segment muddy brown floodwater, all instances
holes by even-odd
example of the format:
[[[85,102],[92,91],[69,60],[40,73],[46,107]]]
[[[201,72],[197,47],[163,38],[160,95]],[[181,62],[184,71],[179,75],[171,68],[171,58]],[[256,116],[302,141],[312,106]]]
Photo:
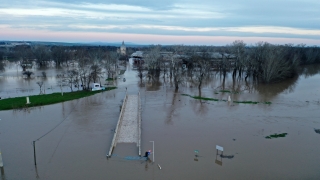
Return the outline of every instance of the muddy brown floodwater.
[[[191,179],[244,179],[320,179],[320,134],[315,133],[314,128],[320,129],[320,77],[319,66],[312,70],[304,70],[299,77],[279,83],[267,85],[247,85],[242,80],[234,81],[228,77],[223,81],[222,77],[216,76],[201,89],[201,96],[227,100],[229,95],[233,100],[244,101],[272,102],[272,104],[240,104],[221,101],[210,101],[198,100],[180,94],[199,95],[198,89],[187,83],[182,85],[177,93],[168,82],[161,79],[161,83],[147,83],[141,87],[134,71],[129,65],[125,74],[126,82],[118,80],[118,89],[98,94],[87,98],[46,106],[23,110],[0,111],[0,145],[4,166],[1,170],[1,180],[24,180],[43,179],[47,180],[128,179]],[[152,145],[150,141],[154,141],[154,151],[155,163],[152,162],[152,153],[149,161],[137,158],[138,150],[135,144],[118,144],[109,160],[105,156],[109,150],[119,115],[119,107],[124,97],[126,86],[129,94],[141,93],[142,110],[142,151],[152,150]],[[277,133],[288,133],[286,137],[267,139],[265,137]],[[224,148],[223,157],[216,155],[216,144]],[[34,165],[33,147],[32,142],[40,138],[35,142],[37,166]],[[229,90],[233,89],[239,92],[235,94],[218,91],[221,89]],[[5,84],[3,79],[0,86]]]

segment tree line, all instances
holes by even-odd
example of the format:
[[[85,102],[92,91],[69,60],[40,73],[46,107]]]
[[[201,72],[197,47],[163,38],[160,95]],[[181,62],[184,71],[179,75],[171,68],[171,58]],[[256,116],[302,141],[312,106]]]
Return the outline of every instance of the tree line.
[[[88,47],[84,46],[82,47],[74,46],[76,47],[60,46],[17,46],[9,50],[2,50],[2,57],[7,56],[6,58],[11,61],[19,61],[20,64],[23,70],[23,74],[29,77],[34,73],[28,69],[32,66],[37,66],[37,68],[43,68],[54,65],[57,68],[62,68],[64,69],[62,73],[57,75],[58,83],[60,87],[67,85],[70,87],[71,91],[75,88],[84,90],[89,89],[91,83],[96,82],[100,82],[104,72],[109,78],[113,78],[116,72],[117,66],[118,55],[115,47]],[[1,63],[1,69],[4,70],[5,63]],[[37,82],[41,91],[42,82]],[[46,77],[45,72],[42,77]],[[4,62],[4,58],[0,61]]]
[[[276,45],[265,42],[259,42],[253,45],[246,45],[242,40],[238,40],[226,46],[217,47],[215,46],[190,46],[178,45],[161,47],[160,45],[151,47],[148,50],[144,60],[147,72],[145,76],[149,79],[156,81],[159,77],[160,72],[169,77],[170,81],[174,84],[176,90],[179,89],[179,85],[185,82],[191,82],[197,85],[200,90],[204,81],[207,81],[212,75],[219,73],[224,79],[227,73],[232,73],[233,79],[242,78],[246,81],[252,81],[262,83],[270,83],[279,81],[296,76],[300,67],[307,64],[320,63],[320,48],[315,46],[310,48],[303,44],[296,45],[290,44],[280,45]],[[161,56],[161,51],[172,52]],[[141,72],[138,72],[138,76],[142,77]],[[142,67],[137,70],[141,71]]]
[[[320,63],[320,48],[316,46],[310,47],[303,44],[296,45],[290,44],[280,45],[276,45],[265,42],[259,42],[253,45],[248,45],[241,40],[237,40],[232,43],[225,46],[195,46],[177,45],[167,46],[155,45],[137,48],[127,48],[129,55],[138,49],[144,52],[143,62],[137,66],[137,75],[142,82],[144,79],[155,82],[159,81],[161,75],[169,78],[177,91],[182,83],[189,82],[195,83],[200,90],[204,82],[209,80],[212,75],[219,73],[224,79],[227,73],[231,73],[233,78],[242,78],[246,81],[251,81],[265,83],[270,83],[294,77],[297,73],[301,65],[309,64]],[[99,47],[89,46],[42,46],[17,46],[12,49],[0,49],[0,57],[6,57],[10,60],[19,60],[22,65],[30,63],[30,61],[34,61],[37,67],[46,67],[53,62],[56,68],[67,67],[64,73],[59,75],[60,83],[69,85],[72,91],[74,87],[78,88],[87,89],[92,82],[100,82],[104,72],[110,78],[115,78],[119,59],[119,56],[116,51],[117,47],[103,46]],[[4,69],[4,63],[0,63],[0,71]]]

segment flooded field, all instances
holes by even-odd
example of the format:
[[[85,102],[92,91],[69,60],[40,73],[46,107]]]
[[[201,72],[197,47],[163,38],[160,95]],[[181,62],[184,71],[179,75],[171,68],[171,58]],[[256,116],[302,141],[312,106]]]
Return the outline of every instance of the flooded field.
[[[117,83],[118,89],[102,93],[89,97],[63,103],[23,110],[0,111],[0,145],[4,166],[1,170],[0,179],[5,180],[23,179],[27,180],[40,179],[52,180],[121,179],[234,179],[320,179],[320,135],[313,129],[320,129],[320,66],[311,66],[302,71],[300,76],[283,82],[267,85],[246,84],[243,80],[235,81],[229,76],[224,81],[219,75],[212,77],[212,81],[206,83],[201,92],[189,83],[183,84],[177,93],[166,78],[159,83],[150,83],[140,84],[135,70],[128,64],[126,73],[120,76],[126,78],[125,83],[119,78]],[[126,87],[129,94],[141,93],[142,113],[142,151],[152,150],[152,141],[154,141],[154,151],[149,161],[138,158],[138,149],[135,144],[118,144],[111,158],[107,159],[106,154],[109,150],[119,115],[119,108],[126,92]],[[23,79],[17,69],[13,68],[0,76],[0,96],[4,98],[39,94],[39,88],[36,83],[36,79],[30,80]],[[56,69],[47,70],[46,93],[60,91],[55,79]],[[234,101],[272,102],[270,104],[261,103],[253,104],[226,102],[229,96]],[[197,96],[201,93],[203,97],[219,99],[221,101],[207,101],[195,99],[189,96]],[[285,137],[268,139],[264,137],[275,134],[288,133]],[[217,155],[216,144],[224,148],[223,156]],[[33,141],[35,141],[37,166],[34,165],[34,156]],[[226,90],[238,92],[232,94]],[[155,162],[152,162],[154,154]]]

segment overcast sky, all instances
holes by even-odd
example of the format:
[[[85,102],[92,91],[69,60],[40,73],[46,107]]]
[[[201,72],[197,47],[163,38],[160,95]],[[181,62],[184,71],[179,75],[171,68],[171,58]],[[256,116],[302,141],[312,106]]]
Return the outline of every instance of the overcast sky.
[[[219,0],[204,0],[200,1],[190,0],[83,0],[0,0],[0,40],[52,41],[73,42],[120,42],[124,41],[141,44],[153,44],[222,45],[229,44],[236,40],[242,40],[248,44],[253,44],[259,41],[265,41],[278,44],[292,43],[296,44],[303,43],[309,45],[320,45],[320,0]]]

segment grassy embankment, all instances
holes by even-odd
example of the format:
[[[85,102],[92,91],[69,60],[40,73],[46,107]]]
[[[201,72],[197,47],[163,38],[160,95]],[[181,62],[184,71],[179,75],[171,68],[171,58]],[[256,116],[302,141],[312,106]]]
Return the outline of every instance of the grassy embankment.
[[[213,101],[222,101],[227,102],[227,100],[220,100],[215,98],[211,98],[196,96],[192,96],[188,94],[182,94],[180,95],[187,96],[188,96],[192,98],[200,100]],[[233,103],[237,103],[250,104],[256,104],[260,103],[267,104],[271,104],[271,102],[263,102],[247,101],[233,101]],[[231,91],[224,90],[222,91],[219,92],[228,93],[232,93]],[[237,93],[239,92],[234,92]],[[214,93],[217,94],[219,93]]]
[[[20,97],[4,99],[0,100],[0,110],[6,110],[24,108],[31,107],[40,106],[58,103],[68,101],[85,97],[93,95],[104,91],[74,91],[76,92],[71,92],[63,93],[63,97],[60,93],[56,93],[40,95],[29,96],[30,104],[26,104],[26,97]],[[108,87],[105,91],[116,89],[116,87]]]

